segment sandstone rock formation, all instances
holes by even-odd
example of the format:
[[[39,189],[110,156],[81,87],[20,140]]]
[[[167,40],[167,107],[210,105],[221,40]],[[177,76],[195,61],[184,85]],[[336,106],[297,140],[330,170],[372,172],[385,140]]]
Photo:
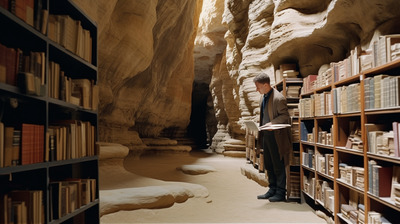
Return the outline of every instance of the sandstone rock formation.
[[[100,211],[100,216],[122,210],[131,210],[145,208],[163,208],[172,206],[175,203],[181,203],[193,197],[203,198],[207,198],[209,195],[208,189],[200,185],[181,182],[174,182],[164,181],[143,177],[130,172],[125,169],[123,164],[125,157],[127,157],[130,150],[127,147],[120,144],[108,143],[99,143],[100,149],[99,163]]]
[[[98,23],[100,105],[99,116],[100,140],[117,142],[138,150],[146,146],[140,138],[167,135],[173,138],[185,136],[188,125],[191,132],[203,138],[207,138],[212,147],[222,149],[224,141],[231,139],[244,140],[244,120],[257,120],[259,111],[258,106],[259,95],[255,90],[252,80],[254,74],[263,71],[271,73],[283,63],[297,63],[301,76],[316,74],[321,66],[331,62],[343,60],[354,46],[360,45],[365,49],[369,47],[371,41],[381,34],[399,33],[400,2],[393,0],[384,1],[340,0],[208,0],[193,1],[185,0],[141,0],[129,1],[125,0],[97,1],[73,0]],[[197,122],[189,125],[190,119]],[[191,118],[191,107],[194,111]]]
[[[190,118],[192,85],[194,77],[194,67],[193,52],[195,33],[199,13],[196,9],[197,1],[181,0],[141,0],[129,1],[123,0],[101,1],[89,1],[75,0],[78,6],[82,8],[98,25],[98,83],[100,87],[99,132],[100,141],[117,142],[128,146],[132,149],[136,147],[140,148],[144,145],[139,137],[151,137],[158,136],[163,131],[172,132],[176,135],[184,135],[187,126]]]
[[[206,174],[210,172],[213,172],[218,171],[213,167],[205,165],[182,165],[182,166],[175,168],[180,171],[181,171],[186,174],[197,175],[202,174]]]
[[[255,90],[252,80],[254,74],[263,71],[267,72],[272,75],[279,65],[285,63],[296,63],[302,77],[312,74],[317,74],[320,67],[331,62],[343,60],[356,45],[360,45],[365,49],[369,47],[371,41],[381,34],[400,33],[399,18],[400,2],[393,0],[389,1],[333,0],[284,0],[274,1],[256,0],[252,1],[230,0],[225,2],[223,18],[223,22],[228,28],[225,38],[227,42],[224,59],[215,62],[210,89],[213,95],[218,122],[229,127],[229,135],[239,139],[243,131],[242,120],[257,120],[259,95]],[[232,98],[224,97],[225,93]],[[223,86],[231,86],[224,90]],[[228,117],[228,110],[232,113]]]

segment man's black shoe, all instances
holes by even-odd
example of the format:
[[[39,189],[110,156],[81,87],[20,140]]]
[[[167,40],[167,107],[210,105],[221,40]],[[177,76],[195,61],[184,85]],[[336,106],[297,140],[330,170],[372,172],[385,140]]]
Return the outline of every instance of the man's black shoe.
[[[268,199],[270,198],[275,194],[269,191],[265,194],[256,196],[258,197],[256,198],[259,199]]]
[[[269,201],[272,202],[286,201],[285,200],[285,196],[277,194],[276,194],[271,197],[269,197]]]

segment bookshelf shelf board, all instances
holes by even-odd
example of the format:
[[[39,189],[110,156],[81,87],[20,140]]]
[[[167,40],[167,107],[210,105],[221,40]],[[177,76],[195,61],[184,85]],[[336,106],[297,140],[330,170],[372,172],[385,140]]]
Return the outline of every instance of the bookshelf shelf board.
[[[301,120],[312,121],[314,120],[314,117],[300,117]]]
[[[351,83],[355,83],[360,80],[362,76],[361,77],[361,73],[356,75],[355,75],[339,81],[333,83],[334,87],[337,87],[350,84]]]
[[[273,88],[280,86],[284,85],[283,84],[283,79],[278,82],[272,85],[272,87],[275,87]]]
[[[400,113],[400,107],[393,107],[391,108],[385,108],[375,109],[371,109],[365,110],[365,114],[368,115],[386,114],[391,113],[391,114],[396,113]]]
[[[97,114],[97,111],[90,110],[86,109],[81,106],[80,106],[70,103],[57,99],[49,97],[48,100],[49,103],[52,104],[66,108],[68,108],[73,111],[79,111],[91,114]]]
[[[303,190],[301,191],[307,196],[313,200],[314,200],[314,197],[310,195],[310,194]]]
[[[314,92],[317,93],[323,92],[331,89],[331,85],[326,85],[328,86],[323,86],[315,89]]]
[[[361,72],[367,76],[379,74],[386,71],[391,69],[398,68],[400,67],[400,59],[399,59],[392,61],[388,63],[363,71]]]
[[[334,181],[334,177],[330,176],[319,171],[317,171],[317,174],[323,177],[332,181]]]
[[[289,101],[297,101],[301,98],[297,97],[287,97],[286,100]]]
[[[98,160],[98,156],[88,156],[90,157],[86,157],[74,159],[65,160],[55,161],[49,162],[48,165],[49,167],[53,167],[66,165],[80,163],[91,161],[95,161]]]
[[[315,119],[319,120],[328,119],[332,119],[333,117],[333,115],[325,115],[321,116],[316,116]]]
[[[392,208],[393,209],[400,212],[400,207],[396,206],[394,202],[392,201],[390,197],[379,197],[374,195],[369,192],[368,193],[368,197],[369,197],[374,200],[378,202],[380,202],[380,203]]]
[[[335,148],[331,145],[328,145],[317,143],[316,142],[316,146],[320,148],[329,149],[333,150]]]
[[[47,167],[47,164],[45,163],[36,163],[34,164],[20,165],[16,166],[6,167],[0,168],[0,175],[4,175],[16,173],[21,172],[29,171],[34,170],[43,169]]]
[[[300,96],[302,98],[307,98],[307,96],[310,96],[314,94],[314,91],[312,91],[305,93],[301,93]]]
[[[97,199],[92,202],[79,208],[68,214],[64,216],[59,219],[49,222],[49,224],[53,224],[65,222],[67,220],[85,211],[94,206],[99,204],[99,199]]]
[[[330,215],[333,215],[333,212],[329,209],[326,207],[325,206],[323,202],[321,200],[317,199],[315,200],[320,206],[321,204],[321,207],[325,209]]]
[[[335,147],[337,151],[341,152],[355,155],[359,156],[363,156],[363,151],[362,151],[351,149],[346,148],[346,147],[337,146]]]
[[[311,146],[315,146],[315,143],[314,142],[310,142],[301,140],[301,143],[307,145]]]
[[[342,117],[354,117],[361,116],[361,112],[359,111],[355,112],[351,112],[339,114],[335,114],[335,116],[339,118]]]
[[[7,95],[12,97],[12,96],[25,99],[30,100],[44,101],[44,97],[40,96],[33,95],[29,95],[22,93],[19,87],[18,87],[3,83],[0,83],[0,92],[2,96]]]
[[[278,86],[283,85],[284,79],[286,82],[286,84],[303,84],[302,78],[285,78],[281,80],[273,85],[273,87],[277,87]]]
[[[302,168],[309,170],[307,171],[315,172],[315,169],[309,167],[304,165],[302,165]]]
[[[394,163],[399,164],[400,164],[400,157],[388,156],[375,154],[373,153],[367,152],[368,159],[369,158],[379,160],[381,160]]]
[[[61,69],[66,71],[67,74],[72,75],[80,75],[78,76],[86,75],[90,74],[88,75],[94,76],[97,72],[97,68],[93,65],[86,61],[82,58],[76,55],[63,47],[57,43],[51,40],[49,40],[49,55],[50,61],[54,61],[61,64]],[[86,77],[89,78],[96,78],[94,77]],[[70,65],[75,65],[72,67],[68,65]],[[68,74],[71,73],[73,74]]]
[[[353,190],[361,194],[364,194],[364,190],[349,184],[345,182],[339,178],[338,179],[337,177],[336,182],[339,184],[343,186]]]
[[[349,219],[345,218],[343,214],[341,213],[337,213],[337,217],[338,217],[345,222],[349,224],[353,224],[352,223]]]
[[[9,11],[1,7],[0,8],[0,23],[1,27],[5,27],[4,26],[15,29],[15,31],[20,32],[28,36],[20,37],[24,39],[30,38],[39,39],[43,41],[44,43],[47,38],[47,37],[33,27],[29,25],[21,19]],[[7,31],[8,32],[2,33],[2,35],[6,35],[8,33],[12,33]],[[13,29],[13,33],[15,33],[14,31]]]

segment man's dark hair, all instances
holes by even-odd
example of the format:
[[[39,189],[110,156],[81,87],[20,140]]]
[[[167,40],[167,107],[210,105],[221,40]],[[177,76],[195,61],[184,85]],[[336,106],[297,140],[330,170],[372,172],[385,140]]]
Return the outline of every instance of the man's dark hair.
[[[270,84],[270,78],[268,74],[264,73],[259,73],[261,74],[256,75],[253,80],[254,84],[256,82],[260,83],[265,84],[265,83]]]

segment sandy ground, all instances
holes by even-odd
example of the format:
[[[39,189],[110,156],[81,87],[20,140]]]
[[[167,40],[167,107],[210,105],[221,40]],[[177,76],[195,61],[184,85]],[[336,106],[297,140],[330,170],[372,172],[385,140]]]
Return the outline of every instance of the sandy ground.
[[[316,215],[314,210],[305,203],[302,204],[294,202],[278,202],[272,203],[267,200],[257,200],[256,196],[265,193],[267,189],[254,181],[249,179],[241,174],[240,168],[244,166],[252,166],[243,158],[225,157],[219,154],[211,154],[197,151],[189,153],[161,153],[142,156],[140,159],[127,157],[124,164],[127,170],[139,176],[152,178],[165,181],[184,182],[202,185],[207,188],[209,192],[209,196],[205,198],[190,198],[184,202],[180,203],[175,203],[171,207],[159,209],[142,209],[127,211],[121,211],[114,213],[105,215],[101,217],[101,223],[215,223],[326,223],[326,221]],[[199,175],[194,175],[186,174],[175,168],[185,165],[193,165],[212,166],[218,171]],[[129,180],[135,182],[139,186],[147,185],[148,181],[144,184],[139,182],[147,178],[137,178],[137,180]],[[111,183],[107,188],[113,188]]]

